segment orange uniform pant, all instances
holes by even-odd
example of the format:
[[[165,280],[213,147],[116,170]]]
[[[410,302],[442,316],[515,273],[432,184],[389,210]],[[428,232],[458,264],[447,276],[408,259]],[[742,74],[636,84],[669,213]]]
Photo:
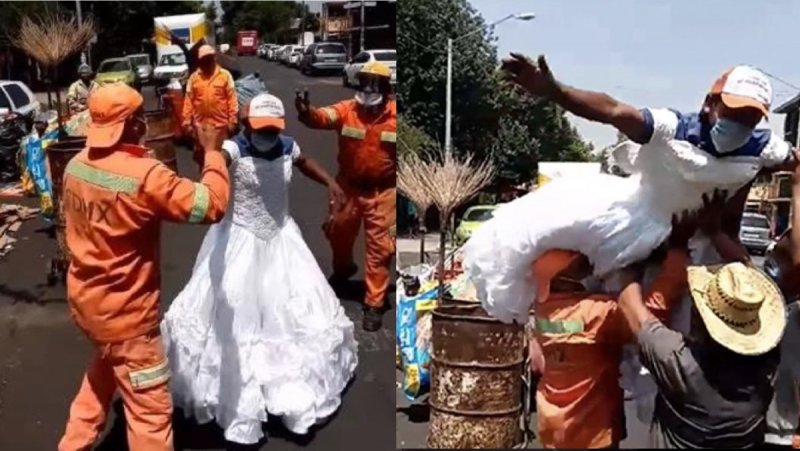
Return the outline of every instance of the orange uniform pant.
[[[171,396],[168,387],[169,371],[160,334],[156,332],[117,343],[96,343],[96,353],[86,372],[77,396],[71,406],[65,433],[58,446],[59,451],[90,450],[104,428],[114,394],[118,389],[123,402],[127,427],[128,444],[131,451],[173,451],[172,408]]]
[[[366,282],[365,304],[370,307],[381,308],[384,304],[390,281],[390,264],[395,251],[395,239],[393,234],[396,224],[396,189],[392,188],[370,192],[359,191],[347,186],[344,182],[340,181],[347,198],[341,209],[333,214],[325,229],[326,235],[331,244],[333,256],[333,268],[335,273],[346,273],[354,264],[353,248],[363,221],[365,230],[366,242],[365,276]]]

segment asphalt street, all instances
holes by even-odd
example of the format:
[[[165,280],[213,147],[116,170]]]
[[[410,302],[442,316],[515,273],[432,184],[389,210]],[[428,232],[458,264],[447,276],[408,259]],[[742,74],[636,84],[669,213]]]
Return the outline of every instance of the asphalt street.
[[[78,388],[84,369],[91,356],[91,348],[69,317],[64,286],[47,287],[47,266],[55,250],[55,241],[43,233],[44,221],[35,219],[26,222],[16,235],[19,240],[14,249],[0,261],[0,450],[54,450],[66,421],[69,405]],[[354,380],[344,395],[342,407],[334,417],[304,437],[295,436],[285,430],[278,420],[270,419],[265,428],[267,438],[257,446],[246,448],[236,447],[225,442],[221,432],[214,424],[199,426],[176,411],[175,438],[176,450],[260,449],[278,451],[304,449],[326,451],[362,448],[378,451],[394,449],[395,419],[391,414],[392,370],[394,347],[394,311],[386,312],[386,328],[378,333],[365,333],[360,329],[363,273],[359,273],[351,288],[340,295],[348,316],[355,322],[359,344],[359,366]],[[306,77],[294,70],[253,58],[241,58],[244,73],[259,72],[265,80],[268,90],[283,100],[287,111],[287,133],[295,137],[305,154],[316,159],[329,171],[336,171],[336,138],[334,132],[309,130],[295,119],[293,103],[295,89],[309,88],[311,102],[319,106],[352,97],[352,91],[341,87],[340,77]],[[162,230],[162,308],[166,309],[188,279],[206,227],[168,224]],[[321,229],[326,209],[327,195],[325,189],[296,172],[291,190],[291,211],[324,273],[330,273],[330,251]],[[118,402],[96,449],[115,451],[126,451],[125,426]],[[196,179],[197,172],[187,149],[179,148],[178,153],[180,174]],[[0,199],[0,202],[36,205],[31,199]],[[364,255],[363,240],[358,240],[356,255]]]

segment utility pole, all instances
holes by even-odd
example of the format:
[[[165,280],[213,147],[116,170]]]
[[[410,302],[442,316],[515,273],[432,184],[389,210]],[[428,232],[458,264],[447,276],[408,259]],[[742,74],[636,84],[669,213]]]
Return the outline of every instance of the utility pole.
[[[82,23],[82,13],[80,0],[76,0],[76,12],[79,25],[83,24]],[[81,54],[81,64],[86,64],[87,62],[87,53],[84,49]]]
[[[365,0],[361,0],[360,28],[360,47],[359,52],[363,52],[365,48]]]
[[[305,25],[306,11],[306,7],[305,0],[302,1],[301,23],[301,46],[305,46],[306,45],[305,38]]]

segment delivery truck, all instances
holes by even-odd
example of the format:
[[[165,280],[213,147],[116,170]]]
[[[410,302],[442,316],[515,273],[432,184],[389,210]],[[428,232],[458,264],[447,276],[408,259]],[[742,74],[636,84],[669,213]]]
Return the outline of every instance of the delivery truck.
[[[215,45],[214,32],[213,26],[208,20],[206,15],[202,13],[194,14],[154,17],[155,40],[157,57],[157,62],[161,62],[164,55],[170,55],[182,53],[181,48],[177,45],[172,44],[169,32],[175,35],[183,41],[188,48],[192,48],[194,44],[201,40],[213,46]]]
[[[237,36],[237,55],[257,55],[258,47],[258,31],[247,30],[249,31],[238,31]]]

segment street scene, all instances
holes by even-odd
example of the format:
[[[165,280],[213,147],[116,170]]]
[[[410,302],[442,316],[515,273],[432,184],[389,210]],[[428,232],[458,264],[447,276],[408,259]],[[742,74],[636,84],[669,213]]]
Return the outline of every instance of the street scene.
[[[2,152],[0,195],[0,449],[119,450],[348,449],[365,442],[374,450],[394,449],[390,366],[394,329],[395,274],[388,261],[393,256],[394,194],[363,163],[348,161],[347,155],[367,154],[375,163],[394,156],[394,143],[379,139],[394,134],[394,17],[372,2],[254,2],[138,2],[124,13],[140,19],[149,14],[150,31],[126,31],[127,24],[112,24],[103,2],[40,2],[42,9],[7,1],[0,8],[0,20],[19,14],[30,20],[27,37],[46,33],[36,25],[91,24],[89,38],[61,60],[48,66],[30,46],[7,42],[0,93]],[[103,159],[98,124],[108,118],[107,103],[129,110],[116,150]],[[371,219],[367,226],[338,229],[346,204],[381,193],[384,211],[358,210]],[[371,119],[370,124],[327,122],[331,105],[346,105]],[[288,47],[301,55],[311,47],[304,69],[269,58],[267,49]],[[154,168],[141,182],[143,197],[132,197],[118,181],[136,178],[138,164]],[[115,160],[141,141],[148,153],[122,164]],[[100,297],[91,300],[87,271],[104,280]],[[342,139],[341,128],[367,129],[364,141]],[[118,218],[141,221],[153,215],[168,215],[159,228],[145,222],[132,226]],[[151,286],[160,302],[137,304],[143,286]],[[14,85],[26,95],[31,109],[18,102]],[[175,411],[156,406],[170,394]],[[285,146],[277,159],[259,152]],[[361,113],[361,99],[380,97]],[[193,191],[208,193],[199,208]],[[347,225],[364,220],[348,212]],[[126,40],[105,33],[131,32]],[[215,76],[206,82],[204,63]],[[87,420],[92,409],[107,412]],[[353,240],[352,252],[341,243]],[[365,168],[356,175],[348,167]],[[153,262],[137,268],[135,261]]]
[[[675,13],[690,4],[679,0],[653,5],[627,0],[588,5],[553,1],[407,0],[400,6],[398,101],[401,105],[397,205],[396,445],[397,449],[787,448],[800,448],[797,347],[800,256],[795,206],[800,206],[798,133],[800,74],[794,65],[755,46],[737,30],[753,25],[745,17],[769,21],[769,41],[785,39],[775,26],[800,10],[787,1],[759,9],[744,2],[726,2],[726,12],[703,10],[689,18]],[[718,27],[700,18],[712,16],[727,23]],[[663,58],[681,47],[681,58]]]

